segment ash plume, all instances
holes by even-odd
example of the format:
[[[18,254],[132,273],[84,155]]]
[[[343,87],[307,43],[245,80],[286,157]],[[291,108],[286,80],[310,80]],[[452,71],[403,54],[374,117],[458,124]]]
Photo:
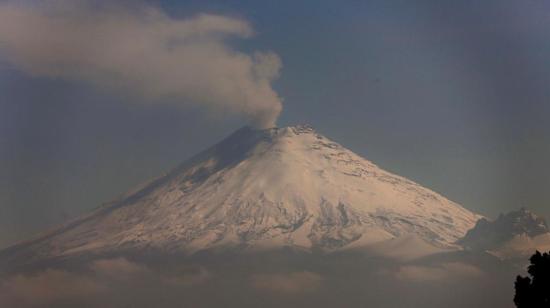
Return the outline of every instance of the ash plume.
[[[156,103],[176,100],[183,105],[199,105],[212,112],[223,114],[229,113],[246,117],[254,125],[262,128],[274,126],[282,107],[281,100],[270,84],[278,77],[281,66],[281,59],[274,52],[242,52],[232,46],[230,40],[251,38],[254,34],[251,25],[243,19],[211,14],[201,14],[183,18],[176,18],[169,16],[159,8],[145,5],[101,5],[87,1],[48,1],[36,3],[26,3],[7,2],[0,4],[0,62],[4,62],[31,76],[77,80],[126,94],[134,101]]]

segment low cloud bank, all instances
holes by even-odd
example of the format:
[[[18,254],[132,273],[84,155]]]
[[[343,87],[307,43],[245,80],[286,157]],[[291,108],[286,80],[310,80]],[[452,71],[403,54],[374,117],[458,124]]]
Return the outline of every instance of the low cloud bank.
[[[5,307],[30,307],[40,305],[47,306],[59,301],[70,300],[76,300],[100,295],[106,292],[106,288],[90,277],[83,276],[65,271],[49,269],[37,274],[29,276],[19,275],[0,282],[0,306]]]
[[[480,269],[472,265],[458,262],[450,262],[438,265],[430,266],[408,265],[402,266],[394,273],[394,277],[405,282],[432,282],[443,281],[455,278],[481,277],[483,273]]]
[[[323,278],[318,274],[311,272],[304,271],[304,272],[279,273],[273,274],[258,274],[251,276],[251,285],[257,289],[282,294],[300,294],[304,292],[308,292],[313,291],[319,288],[323,282]]]
[[[35,307],[68,306],[85,303],[92,305],[98,300],[102,301],[112,298],[114,307],[116,307],[116,297],[122,294],[128,294],[140,290],[134,297],[147,296],[149,292],[158,292],[158,290],[176,290],[206,283],[211,277],[211,273],[202,267],[190,272],[166,274],[152,269],[145,265],[129,261],[123,258],[101,259],[89,264],[87,270],[76,272],[58,269],[48,269],[32,274],[26,275],[20,274],[0,280],[0,307]],[[104,304],[97,304],[98,307]]]

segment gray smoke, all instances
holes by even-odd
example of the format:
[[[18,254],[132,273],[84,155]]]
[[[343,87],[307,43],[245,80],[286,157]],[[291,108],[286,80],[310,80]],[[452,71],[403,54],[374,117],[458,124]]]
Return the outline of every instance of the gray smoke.
[[[245,116],[258,127],[273,127],[282,107],[281,100],[271,86],[272,81],[278,76],[281,65],[280,57],[271,52],[257,52],[247,53],[236,50],[229,44],[228,39],[248,39],[255,33],[250,25],[243,19],[209,14],[202,14],[183,19],[170,17],[158,8],[144,5],[94,5],[86,1],[46,1],[32,5],[11,2],[0,4],[0,59],[33,76],[77,80],[116,90],[129,95],[137,101],[156,102],[176,100],[184,105],[197,104],[220,114],[232,113]]]

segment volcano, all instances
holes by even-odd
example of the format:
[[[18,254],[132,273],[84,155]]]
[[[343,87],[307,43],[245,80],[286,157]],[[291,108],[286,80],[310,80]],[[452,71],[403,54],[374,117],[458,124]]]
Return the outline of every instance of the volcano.
[[[383,170],[374,164],[340,145],[317,133],[309,125],[259,130],[246,127],[235,132],[224,140],[187,161],[168,173],[153,180],[86,215],[28,241],[20,243],[3,251],[3,257],[31,262],[43,259],[67,258],[88,254],[104,254],[143,250],[156,252],[193,254],[200,251],[233,250],[244,251],[278,249],[284,247],[309,251],[330,252],[376,246],[386,242],[403,243],[395,239],[414,239],[415,246],[419,243],[448,250],[473,227],[480,216],[412,181]]]

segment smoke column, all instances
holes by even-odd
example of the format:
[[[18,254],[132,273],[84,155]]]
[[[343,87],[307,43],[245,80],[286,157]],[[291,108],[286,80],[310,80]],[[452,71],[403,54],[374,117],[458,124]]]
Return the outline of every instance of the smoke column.
[[[254,31],[245,20],[218,15],[202,14],[183,19],[170,17],[158,8],[149,6],[131,6],[93,5],[89,2],[46,1],[38,4],[24,4],[11,2],[0,4],[0,60],[32,76],[81,81],[129,95],[131,101],[155,103],[177,100],[182,105],[199,105],[212,112],[223,114],[229,113],[246,117],[254,125],[261,128],[274,126],[282,107],[281,100],[270,84],[278,77],[281,66],[281,59],[273,52],[253,52],[249,54],[235,49],[229,44],[228,39],[247,39],[254,35]]]

